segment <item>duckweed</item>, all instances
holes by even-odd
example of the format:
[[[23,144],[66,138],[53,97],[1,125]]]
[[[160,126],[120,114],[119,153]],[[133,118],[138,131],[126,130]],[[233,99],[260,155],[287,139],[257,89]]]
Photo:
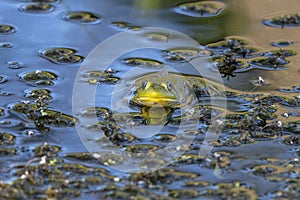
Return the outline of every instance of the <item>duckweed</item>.
[[[39,146],[35,147],[33,151],[36,157],[46,156],[49,157],[57,156],[59,151],[61,151],[61,147],[53,145],[49,145],[48,143],[45,143]]]
[[[286,15],[278,16],[263,20],[263,23],[268,26],[274,27],[287,28],[298,27],[300,24],[300,15],[298,14],[290,14]]]
[[[31,3],[29,4],[25,4],[20,6],[20,11],[30,13],[40,13],[38,14],[44,13],[48,13],[54,10],[54,6],[50,4],[46,3]]]
[[[12,134],[5,132],[0,132],[0,145],[11,145],[15,143],[15,136]]]
[[[75,11],[73,12],[68,12],[63,15],[63,19],[67,21],[82,24],[96,24],[100,23],[101,19],[101,17],[97,14],[91,12],[79,11]]]
[[[12,43],[6,42],[0,42],[0,49],[3,48],[12,48],[14,45]]]
[[[142,28],[139,26],[133,25],[127,22],[121,21],[116,21],[111,23],[113,27],[117,29],[118,30],[139,30]]]
[[[10,25],[4,24],[0,24],[0,35],[5,35],[12,34],[16,32],[16,28]]]
[[[0,75],[0,84],[6,82],[6,80],[7,80],[4,76]]]
[[[189,16],[196,17],[212,17],[217,16],[223,13],[223,12],[226,7],[226,6],[224,3],[215,1],[202,1],[198,2],[195,2],[179,4],[178,6],[175,10],[177,13]]]
[[[54,73],[49,71],[43,71],[37,70],[33,72],[23,73],[19,75],[20,78],[25,81],[31,82],[45,80],[56,80],[58,76]]]
[[[159,68],[163,67],[163,63],[159,61],[151,59],[141,58],[126,58],[128,59],[124,59],[123,63],[124,63],[129,66],[141,67],[148,68]]]
[[[80,63],[83,61],[84,57],[79,55],[77,55],[77,51],[74,49],[62,47],[54,47],[56,48],[43,49],[39,50],[39,55],[44,58],[48,60],[57,64],[73,64]]]

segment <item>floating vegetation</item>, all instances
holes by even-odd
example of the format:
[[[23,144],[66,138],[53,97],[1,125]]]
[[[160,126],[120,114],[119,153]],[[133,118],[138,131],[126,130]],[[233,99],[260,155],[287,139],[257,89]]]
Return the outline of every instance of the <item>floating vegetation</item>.
[[[68,158],[71,158],[82,161],[90,161],[96,158],[91,154],[93,153],[86,152],[82,152],[80,153],[69,153],[65,156]]]
[[[20,11],[23,12],[31,13],[35,13],[39,14],[52,12],[54,10],[54,6],[50,4],[46,3],[31,3],[29,4],[24,4],[20,6]]]
[[[8,42],[0,42],[0,48],[4,48],[2,49],[8,48],[12,48],[13,46],[13,44]]]
[[[38,89],[34,90],[29,90],[25,91],[25,97],[31,99],[37,99],[43,97],[47,99],[47,100],[51,100],[52,99],[51,92],[50,90],[46,89]]]
[[[164,33],[148,33],[144,35],[151,41],[160,42],[168,42],[169,40],[169,36]]]
[[[204,49],[194,48],[187,47],[183,47],[181,48],[173,48],[165,50],[167,54],[168,55],[164,56],[166,60],[173,62],[173,61],[186,62],[187,62],[194,58],[206,56],[210,56],[214,53],[212,51]]]
[[[15,4],[8,0],[4,0],[0,21],[0,35],[3,39],[0,43],[2,70],[0,74],[0,193],[0,199],[154,199],[248,199],[299,199],[300,146],[300,86],[297,82],[299,49],[296,30],[283,30],[271,28],[266,31],[250,30],[247,23],[249,19],[234,15],[241,6],[237,0],[227,12],[225,1],[197,1],[178,4],[173,13],[168,9],[175,4],[166,2],[151,6],[140,3],[133,5],[137,8],[131,16],[122,15],[133,8],[124,3],[119,7],[109,7],[115,3],[102,4],[99,9],[111,9],[104,22],[98,14],[89,11],[98,9],[79,11],[100,3],[94,0],[86,8],[81,1],[64,2],[60,0],[15,0]],[[122,55],[111,64],[112,68],[102,69],[106,62],[99,61],[96,65],[80,74],[80,81],[87,88],[98,87],[95,105],[88,104],[81,106],[74,116],[68,115],[71,104],[69,97],[74,73],[93,44],[115,33],[128,30],[135,35],[137,42],[161,46],[162,50],[134,52]],[[154,21],[159,25],[174,27],[207,45],[190,45],[182,36],[158,29],[150,32],[135,24],[150,25],[156,18],[164,19]],[[187,61],[197,61],[197,57],[214,63],[200,66],[199,71],[210,67],[214,71],[205,78],[194,75],[181,75],[197,72],[185,68]],[[299,15],[292,15],[276,22],[278,27],[298,27]],[[221,90],[222,84],[213,84],[215,77],[209,76],[219,70],[224,78],[241,76],[226,82],[225,92]],[[42,20],[45,25],[64,26],[63,34],[48,32],[50,27],[34,26],[37,20]],[[87,152],[76,136],[75,126],[84,132],[83,141],[93,145]],[[167,67],[167,63],[179,72],[164,72],[152,77],[147,74]],[[108,102],[112,91],[117,91],[117,103],[115,107]],[[244,34],[245,27],[237,27],[240,21],[248,28],[249,36],[226,36],[230,34]],[[148,82],[155,83],[147,95],[136,96],[145,90]],[[263,45],[274,45],[264,50],[253,43],[252,38]],[[123,84],[133,89],[128,92],[117,87]],[[221,107],[217,102],[225,100],[227,105]],[[253,32],[260,32],[260,38],[254,38]],[[189,119],[195,116],[195,129]],[[128,72],[139,71],[125,78]],[[76,68],[60,67],[65,64]],[[5,20],[15,26],[4,24]],[[38,49],[40,58],[34,53]],[[254,90],[259,86],[259,93]],[[139,76],[145,72],[147,76]],[[215,96],[216,104],[212,102]],[[140,15],[140,19],[133,18]],[[37,71],[33,63],[38,66]]]
[[[263,53],[263,56],[270,57],[281,57],[283,58],[291,56],[295,56],[297,53],[297,52],[293,50],[284,49],[280,49],[278,50],[274,50],[267,52]]]
[[[269,57],[271,58],[266,58],[256,59],[249,62],[250,65],[260,66],[265,68],[266,69],[274,69],[281,68],[285,65],[289,63],[289,61],[284,58],[276,57]]]
[[[160,142],[169,142],[174,141],[176,140],[176,136],[172,134],[160,133],[161,134],[156,134],[154,137],[154,139]]]
[[[226,76],[228,81],[230,78],[231,77],[236,77],[235,72],[238,68],[239,69],[245,68],[244,64],[242,61],[236,60],[235,55],[231,53],[227,53],[219,57],[214,57],[213,60],[213,64],[217,69],[222,76],[222,78],[226,78]]]
[[[63,19],[67,21],[82,24],[97,24],[101,22],[101,17],[95,13],[90,12],[78,11],[74,11],[72,12],[68,12],[63,15]]]
[[[56,157],[50,157],[42,156],[41,158],[37,157],[32,159],[24,165],[17,165],[13,166],[16,178],[11,183],[0,183],[0,198],[9,199],[30,199],[33,195],[42,199],[56,198],[59,199],[79,197],[83,191],[91,187],[95,182],[95,180],[102,180],[106,182],[114,177],[109,176],[105,170],[101,168],[94,168],[79,164],[75,164],[63,163],[63,161]],[[79,176],[84,176],[85,180],[89,180],[91,181],[84,182]],[[43,187],[46,183],[48,187]],[[54,152],[57,150],[55,147]],[[54,150],[51,147],[50,150]],[[1,156],[1,149],[0,154]]]
[[[43,85],[46,86],[50,86],[54,85],[54,81],[59,77],[54,73],[49,71],[43,71],[37,70],[33,72],[23,73],[19,74],[19,77],[23,80],[29,83],[30,83],[35,86],[39,86]]]
[[[226,7],[226,6],[224,3],[216,1],[201,1],[199,2],[195,2],[179,4],[175,9],[176,12],[183,15],[195,17],[213,17],[222,14]]]
[[[292,135],[288,136],[284,136],[283,139],[283,140],[282,142],[287,145],[297,146],[300,145],[300,136],[298,135]],[[299,135],[299,130],[298,133]]]
[[[113,75],[113,74],[117,72],[115,72],[110,70],[105,70],[107,71],[90,71],[86,72],[83,76],[86,78],[88,78],[87,82],[92,85],[94,85],[100,83],[113,84],[117,84],[120,80],[120,78]]]
[[[0,116],[4,116],[5,114],[5,110],[4,109],[0,107]]]
[[[9,68],[12,69],[19,69],[24,67],[22,63],[15,61],[11,61],[7,62]]]
[[[300,15],[298,14],[292,14],[288,15],[284,15],[271,18],[263,20],[263,23],[268,26],[279,28],[289,28],[296,27],[300,26]]]
[[[258,51],[260,51],[256,48],[255,48],[248,46],[248,42],[246,40],[239,38],[232,37],[228,37],[223,40],[213,43],[206,45],[207,48],[213,51],[226,54],[226,53],[230,53],[239,58],[249,58],[254,57],[259,55]]]
[[[24,73],[19,75],[22,80],[26,81],[30,81],[30,82],[34,81],[43,80],[53,80],[57,79],[58,76],[54,73],[53,72],[45,71],[35,70],[37,71],[26,73]]]
[[[16,28],[10,25],[4,24],[0,24],[0,35],[5,35],[12,34],[16,32]]]
[[[207,198],[210,197],[221,199],[232,199],[236,200],[241,199],[253,200],[257,199],[257,194],[254,189],[250,188],[246,185],[239,182],[234,182],[236,183],[219,183],[215,185],[216,186],[211,189],[210,188],[206,190],[205,189],[205,194],[203,196]]]
[[[62,1],[60,0],[18,0],[21,1],[27,2],[40,3],[49,3],[54,4],[55,3],[59,3]]]
[[[80,115],[84,117],[93,117],[95,116],[99,118],[103,118],[103,119],[107,118],[111,116],[111,113],[109,109],[108,108],[100,107],[93,107],[95,108],[90,108],[84,109]]]
[[[159,146],[152,144],[135,144],[131,145],[127,145],[126,147],[126,151],[134,153],[147,153],[158,150],[159,148]]]
[[[140,26],[132,25],[129,23],[128,22],[116,21],[117,22],[112,22],[112,26],[118,30],[140,30],[141,28]]]
[[[282,92],[287,92],[300,93],[300,85],[295,85],[297,86],[293,86],[290,88],[280,88],[279,91]]]
[[[102,163],[107,166],[117,165],[122,164],[125,160],[126,159],[122,156],[111,153],[97,153],[93,155],[95,157]]]
[[[55,48],[43,49],[39,51],[39,55],[44,58],[49,60],[57,64],[74,64],[79,63],[83,61],[84,57],[77,55],[77,51],[75,49],[67,48],[61,48],[57,47]]]
[[[38,98],[32,102],[28,101],[23,101],[23,102],[12,105],[11,109],[16,112],[24,114],[26,117],[33,121],[37,129],[41,131],[46,131],[50,129],[45,125],[51,125],[59,127],[67,127],[74,126],[77,120],[77,119],[73,117],[57,111],[49,109],[48,101],[50,100],[45,96],[43,96]]]
[[[262,176],[266,176],[277,175],[284,172],[285,171],[284,168],[277,165],[267,164],[261,164],[263,165],[259,165],[252,168],[254,174],[257,175]]]
[[[273,41],[275,42],[271,42],[271,45],[275,47],[286,47],[294,44],[296,42],[290,41]]]
[[[0,75],[0,84],[6,82],[7,80],[4,76]]]
[[[168,196],[172,198],[181,199],[190,199],[198,197],[200,195],[198,191],[193,189],[175,189],[173,190],[169,190],[168,192]]]
[[[16,137],[12,134],[5,132],[0,132],[0,144],[1,146],[6,145],[13,145],[15,143],[15,139]]]
[[[285,106],[292,107],[300,107],[300,100],[299,96],[295,96],[295,97],[287,99],[281,102],[280,103]]]
[[[51,145],[47,143],[45,143],[39,146],[35,147],[33,151],[36,157],[40,157],[44,156],[51,157],[57,156],[59,151],[61,150],[61,147],[55,145]]]
[[[129,66],[137,67],[152,68],[159,68],[163,67],[163,63],[159,61],[151,59],[143,58],[127,58],[123,60],[123,64],[124,63]]]

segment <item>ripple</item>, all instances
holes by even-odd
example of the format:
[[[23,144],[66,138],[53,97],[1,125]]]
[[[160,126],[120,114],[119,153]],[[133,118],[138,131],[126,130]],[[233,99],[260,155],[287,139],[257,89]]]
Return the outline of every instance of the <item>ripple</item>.
[[[12,34],[16,32],[16,28],[10,25],[2,24],[0,24],[0,35],[5,35]]]
[[[22,12],[31,13],[41,14],[45,13],[49,13],[53,11],[54,10],[54,6],[50,4],[46,3],[33,3],[29,4],[25,4],[21,5],[19,10]]]
[[[208,17],[212,17],[217,16],[223,13],[223,12],[226,7],[226,6],[224,3],[215,1],[201,1],[199,2],[195,2],[179,4],[175,9],[175,13],[176,12],[183,15],[194,17],[201,17],[203,18]]]
[[[100,23],[101,19],[101,17],[100,16],[96,14],[91,12],[79,11],[74,11],[72,12],[68,12],[63,15],[63,19],[67,21],[82,24],[96,24]]]
[[[61,48],[59,47],[55,48],[43,49],[39,50],[39,55],[44,58],[48,60],[57,64],[72,64],[79,63],[83,61],[84,57],[76,54],[78,52],[74,49],[61,47]]]
[[[288,28],[299,27],[300,25],[300,15],[298,14],[290,14],[288,15],[283,15],[270,18],[263,20],[263,24],[267,25],[268,26],[279,28]]]

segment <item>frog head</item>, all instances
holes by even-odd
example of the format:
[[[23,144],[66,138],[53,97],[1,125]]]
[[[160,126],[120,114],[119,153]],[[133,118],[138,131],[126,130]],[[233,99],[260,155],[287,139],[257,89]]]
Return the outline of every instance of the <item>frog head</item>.
[[[148,81],[146,81],[138,88],[137,89],[132,101],[137,104],[144,107],[162,106],[165,107],[175,107],[179,105],[183,99],[178,96],[176,91],[172,86],[171,84],[167,82],[159,84]]]

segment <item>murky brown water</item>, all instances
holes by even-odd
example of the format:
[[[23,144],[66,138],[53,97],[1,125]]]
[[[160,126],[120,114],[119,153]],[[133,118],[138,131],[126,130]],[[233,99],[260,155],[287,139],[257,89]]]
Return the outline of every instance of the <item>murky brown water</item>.
[[[299,37],[300,29],[299,22],[300,2],[296,0],[245,1],[239,0],[200,2],[197,6],[189,3],[194,1],[170,0],[165,1],[153,0],[101,0],[1,0],[0,6],[0,199],[204,199],[300,199],[299,180],[300,164],[299,160],[300,106],[299,60],[300,44]],[[112,90],[119,85],[128,71],[136,68],[137,72],[131,76],[130,83],[139,78],[142,72],[159,68],[165,64],[185,74],[194,75],[186,77],[194,84],[199,80],[192,71],[186,70],[184,60],[190,57],[209,56],[216,62],[209,70],[214,71],[219,69],[222,75],[229,75],[222,78],[227,91],[227,109],[209,105],[210,95],[202,85],[193,88],[197,97],[205,106],[201,107],[198,130],[185,130],[183,137],[192,138],[192,144],[178,148],[184,153],[176,161],[159,170],[146,173],[131,173],[119,171],[117,166],[136,167],[130,159],[111,153],[116,150],[145,152],[151,157],[151,153],[175,140],[178,124],[183,116],[175,110],[174,116],[160,134],[145,138],[121,129],[110,118]],[[128,31],[143,33],[143,27],[158,27],[172,29],[188,35],[202,45],[197,47],[179,46],[163,51],[152,49],[134,51],[121,56],[110,65],[112,71],[100,71],[81,74],[88,88],[97,85],[96,100],[97,109],[86,109],[72,117],[72,97],[76,75],[84,59],[97,44],[118,33]],[[214,148],[204,157],[197,156],[203,143],[208,125],[212,123],[211,117],[219,113],[226,115],[222,130],[214,144]],[[130,117],[135,116],[133,125],[140,124],[141,130],[151,127],[144,122],[138,106],[130,106]],[[148,42],[169,42],[168,36],[150,33]],[[93,150],[103,153],[98,160],[87,152],[86,143],[95,145]],[[160,162],[165,165],[163,158],[146,161],[138,166],[144,169]],[[101,124],[89,124],[89,117],[96,114]],[[82,135],[78,134],[75,124],[87,132],[84,145]],[[200,3],[216,5],[208,9]],[[125,115],[119,115],[120,122],[127,119]],[[285,15],[284,19],[273,19]]]

